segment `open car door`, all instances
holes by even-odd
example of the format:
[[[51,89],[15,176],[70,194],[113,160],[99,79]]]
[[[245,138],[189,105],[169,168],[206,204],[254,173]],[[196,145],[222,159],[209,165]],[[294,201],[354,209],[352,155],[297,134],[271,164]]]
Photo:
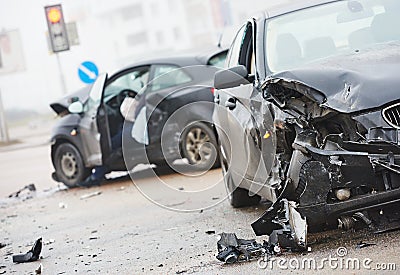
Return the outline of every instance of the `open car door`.
[[[89,94],[89,97],[84,107],[84,113],[80,122],[80,132],[82,137],[83,147],[87,161],[88,166],[92,167],[102,165],[111,151],[111,141],[106,106],[104,102],[104,90],[107,79],[107,74],[102,74],[97,79],[93,85]]]

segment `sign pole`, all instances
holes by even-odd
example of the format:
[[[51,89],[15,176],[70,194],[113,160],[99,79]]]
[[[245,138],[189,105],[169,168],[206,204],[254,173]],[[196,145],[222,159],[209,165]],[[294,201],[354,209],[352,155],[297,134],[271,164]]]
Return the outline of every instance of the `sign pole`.
[[[55,53],[57,60],[58,68],[60,76],[60,80],[62,92],[63,95],[67,94],[66,85],[64,76],[60,60],[58,51],[57,53]]]
[[[1,89],[0,91],[0,135],[0,140],[6,143],[10,142],[9,141],[9,138],[8,129],[4,112],[3,104],[2,102]]]

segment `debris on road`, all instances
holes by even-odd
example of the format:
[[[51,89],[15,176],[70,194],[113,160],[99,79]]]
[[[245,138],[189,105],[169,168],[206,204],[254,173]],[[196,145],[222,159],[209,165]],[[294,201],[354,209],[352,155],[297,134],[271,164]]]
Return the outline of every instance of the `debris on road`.
[[[94,240],[99,239],[99,236],[95,234],[92,234],[89,238],[89,240]]]
[[[38,268],[35,270],[35,274],[42,274],[42,264],[40,264]]]
[[[0,243],[0,249],[6,246],[8,245],[4,243]]]
[[[367,243],[362,241],[358,243],[356,247],[356,249],[359,249],[367,247],[377,245],[374,243]]]
[[[56,241],[54,239],[50,239],[48,240],[43,242],[44,245],[48,245],[53,243]]]
[[[254,231],[257,236],[264,235],[269,235],[269,242],[277,244],[282,248],[293,251],[303,251],[307,249],[307,222],[295,208],[295,203],[286,199],[283,199],[273,204],[260,218],[251,225]]]
[[[69,206],[68,205],[62,202],[59,203],[59,208],[61,209],[65,209]]]
[[[32,247],[27,253],[23,254],[13,255],[13,262],[16,263],[21,263],[30,262],[38,260],[42,249],[42,238],[37,239]]]
[[[89,193],[81,196],[80,198],[81,200],[90,198],[96,196],[101,195],[102,193],[101,191],[97,191],[95,192]]]
[[[261,257],[265,255],[268,248],[268,245],[265,241],[264,244],[257,243],[254,239],[250,240],[238,239],[235,233],[220,233],[220,239],[217,243],[218,254],[216,258],[221,261],[230,264],[238,262],[250,261]]]
[[[224,233],[220,234],[221,239],[217,243],[218,254],[217,259],[226,263],[231,263],[249,261],[263,256],[267,254],[271,255],[278,254],[284,251],[298,252],[303,251],[307,251],[307,222],[295,208],[295,203],[286,199],[282,199],[273,204],[257,221],[252,224],[252,228],[257,236],[264,235],[269,235],[269,242],[265,241],[261,244],[252,239],[250,240],[238,239],[234,233]]]
[[[30,192],[36,192],[36,188],[34,184],[32,183],[30,184],[29,184],[17,191],[13,193],[12,193],[7,197],[10,198],[18,198],[20,195],[20,193],[26,190],[28,190]]]
[[[168,228],[163,231],[170,231],[178,229],[177,227],[171,227],[173,228]]]
[[[206,234],[211,235],[212,235],[216,233],[215,230],[207,230],[209,231],[205,231]]]

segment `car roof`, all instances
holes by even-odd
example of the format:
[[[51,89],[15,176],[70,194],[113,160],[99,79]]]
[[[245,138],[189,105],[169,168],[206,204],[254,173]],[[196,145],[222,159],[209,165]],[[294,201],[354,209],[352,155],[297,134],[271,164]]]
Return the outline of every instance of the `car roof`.
[[[346,1],[344,0],[304,0],[300,1],[292,1],[278,4],[270,7],[265,10],[264,11],[261,15],[259,13],[258,17],[270,18],[284,14],[303,9],[328,3],[343,1]]]
[[[174,56],[149,59],[136,62],[129,65],[112,73],[114,75],[134,67],[144,66],[148,65],[157,64],[169,64],[176,65],[180,67],[190,66],[197,65],[207,65],[210,58],[221,53],[229,51],[227,48],[219,48],[215,47],[215,48],[204,49],[201,51],[196,51],[196,53],[190,53],[182,54]]]

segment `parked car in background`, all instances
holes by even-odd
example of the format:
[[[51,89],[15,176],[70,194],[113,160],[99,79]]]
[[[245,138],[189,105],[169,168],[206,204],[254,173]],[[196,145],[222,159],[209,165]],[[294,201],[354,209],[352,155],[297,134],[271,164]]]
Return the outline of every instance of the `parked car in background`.
[[[202,168],[212,167],[216,162],[215,150],[209,150],[208,144],[216,145],[215,131],[211,122],[213,97],[212,80],[217,67],[224,63],[227,51],[223,49],[218,49],[199,55],[163,58],[138,62],[109,76],[103,75],[98,78],[95,83],[50,105],[53,110],[62,117],[54,129],[52,136],[51,157],[55,170],[52,177],[70,187],[82,182],[90,173],[93,167],[104,164],[113,154],[113,160],[109,165],[113,171],[125,171],[140,163],[150,163],[158,165],[165,165],[167,160],[171,161],[181,158],[186,158],[190,163]],[[132,94],[144,99],[144,103],[147,108],[148,131],[149,143],[143,152],[143,144],[132,142],[129,155],[130,159],[124,160],[122,152],[112,152],[110,142],[111,138],[119,131],[124,120],[120,112],[120,107],[127,94]],[[205,102],[209,104],[195,104],[191,110],[181,114],[165,127],[169,117],[182,107],[191,103]],[[168,137],[166,147],[161,151],[161,141],[164,134]]]
[[[220,150],[221,164],[231,204],[235,207],[257,204],[262,196],[274,204],[252,227],[257,235],[270,235],[273,230],[280,229],[279,238],[288,240],[289,246],[305,248],[307,227],[312,230],[338,226],[348,229],[358,223],[365,224],[378,223],[388,207],[393,208],[400,199],[400,77],[400,35],[399,26],[400,3],[396,0],[374,0],[342,1],[312,0],[297,2],[274,8],[247,22],[239,31],[229,51],[227,59],[228,70],[218,72],[215,77],[215,100],[219,103],[214,112],[214,122],[222,128],[217,128]]]

